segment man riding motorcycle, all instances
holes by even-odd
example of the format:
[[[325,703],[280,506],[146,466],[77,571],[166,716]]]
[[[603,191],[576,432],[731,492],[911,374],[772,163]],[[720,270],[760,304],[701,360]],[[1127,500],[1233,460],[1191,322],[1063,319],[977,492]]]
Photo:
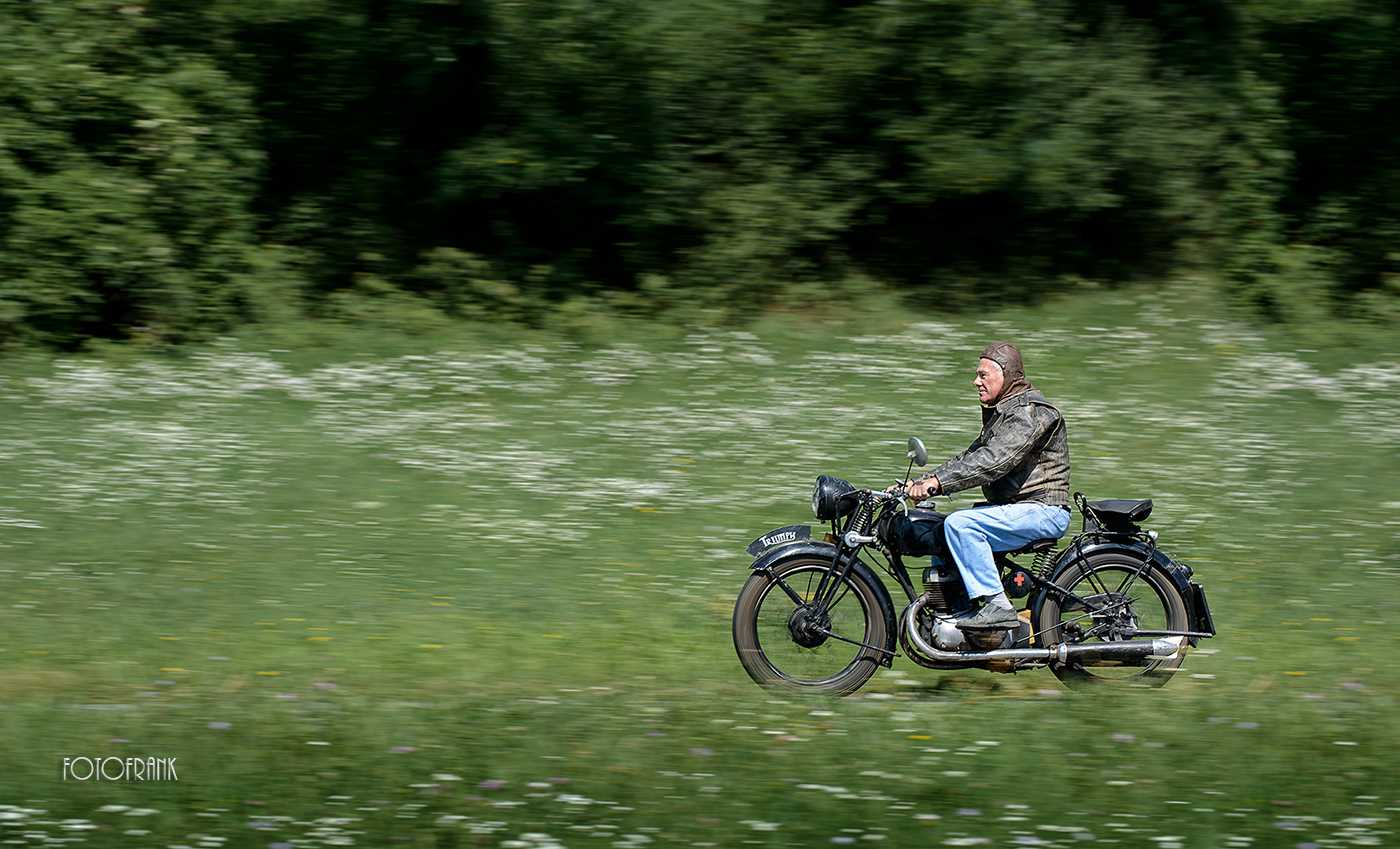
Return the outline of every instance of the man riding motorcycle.
[[[1070,517],[1069,466],[1066,426],[1061,413],[1025,378],[1021,353],[1009,342],[995,341],[981,353],[974,382],[982,408],[983,428],[970,447],[928,473],[906,484],[912,498],[954,493],[980,485],[988,503],[949,514],[944,526],[949,549],[964,581],[970,598],[981,598],[981,608],[957,621],[959,628],[970,630],[999,630],[1017,626],[1017,615],[1001,583],[992,552],[1014,550],[1039,539],[1058,538],[1067,531]]]

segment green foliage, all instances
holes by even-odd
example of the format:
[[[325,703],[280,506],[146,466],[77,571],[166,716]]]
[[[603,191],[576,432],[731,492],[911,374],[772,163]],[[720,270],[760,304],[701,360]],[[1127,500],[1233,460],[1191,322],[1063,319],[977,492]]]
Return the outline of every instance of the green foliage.
[[[527,3],[427,0],[214,0],[141,3],[0,0],[0,92],[0,335],[71,347],[94,337],[190,339],[245,321],[296,323],[303,316],[390,323],[492,318],[539,325],[601,313],[736,316],[810,297],[842,298],[861,279],[950,307],[983,296],[1037,296],[1083,278],[1120,281],[1188,268],[1217,275],[1240,302],[1272,321],[1305,322],[1330,314],[1388,316],[1400,223],[1400,167],[1393,116],[1400,113],[1400,43],[1393,5],[1373,0],[1280,3],[951,0],[880,2],[785,0],[543,0]]]
[[[181,19],[188,37],[201,39],[203,48],[255,91],[268,165],[255,206],[272,241],[305,251],[312,262],[308,271],[314,289],[323,292],[353,285],[357,274],[375,273],[400,285],[422,249],[455,242],[452,223],[431,206],[433,175],[445,150],[480,127],[481,26],[475,2],[445,3],[434,0],[326,0],[322,2],[216,3]]]
[[[438,248],[426,253],[416,271],[416,277],[422,281],[446,314],[475,319],[501,318],[524,322],[538,319],[544,308],[538,291],[551,271],[545,266],[533,269],[524,287],[506,280],[490,262],[473,254],[450,248]]]
[[[1328,253],[1331,290],[1338,295],[1368,293],[1351,301],[1352,309],[1373,313],[1391,290],[1387,281],[1400,269],[1393,256],[1400,229],[1400,151],[1395,122],[1400,110],[1400,21],[1394,4],[1359,0],[1314,3],[1250,4],[1249,14],[1261,52],[1260,71],[1278,87],[1278,101],[1289,122],[1288,139],[1297,163],[1280,210],[1291,239],[1320,247]]]
[[[862,100],[886,104],[889,117],[876,132],[900,150],[887,158],[888,211],[912,229],[928,219],[948,227],[947,236],[932,238],[939,251],[1001,273],[1016,266],[1051,274],[1067,272],[1110,277],[1180,262],[1184,250],[1211,239],[1219,224],[1214,169],[1234,130],[1226,104],[1229,96],[1213,79],[1164,66],[1155,58],[1159,39],[1143,24],[1113,13],[1092,25],[1076,22],[1065,7],[1039,4],[957,4],[952,27],[944,5],[869,7],[866,24],[870,38],[882,39],[886,56],[875,78],[905,81],[893,91],[874,86]],[[935,268],[942,257],[935,253],[927,258]]]
[[[146,8],[104,0],[75,4],[6,0],[0,7],[0,38],[7,46],[0,72],[0,188],[0,335],[70,346],[89,336],[126,335],[136,326],[176,338],[208,331],[240,318],[247,292],[236,284],[252,240],[253,220],[249,210],[262,157],[257,148],[250,92],[203,56],[175,49],[151,49]]]

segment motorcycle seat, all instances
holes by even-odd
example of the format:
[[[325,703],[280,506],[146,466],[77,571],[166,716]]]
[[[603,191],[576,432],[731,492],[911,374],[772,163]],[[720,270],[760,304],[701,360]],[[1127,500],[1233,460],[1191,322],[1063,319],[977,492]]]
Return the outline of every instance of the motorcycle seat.
[[[1146,519],[1151,513],[1153,505],[1151,499],[1137,500],[1115,499],[1087,502],[1082,493],[1076,492],[1073,499],[1084,516],[1084,532],[1119,534],[1136,534],[1141,531],[1137,523]]]
[[[1151,500],[1119,500],[1115,499],[1093,502],[1088,504],[1089,511],[1096,515],[1099,519],[1107,524],[1114,524],[1120,522],[1135,523],[1143,521],[1150,515],[1153,505]]]

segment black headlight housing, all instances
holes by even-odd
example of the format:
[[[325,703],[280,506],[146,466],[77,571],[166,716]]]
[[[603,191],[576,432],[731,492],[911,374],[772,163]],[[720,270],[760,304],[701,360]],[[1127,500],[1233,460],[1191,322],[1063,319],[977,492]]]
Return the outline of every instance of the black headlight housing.
[[[831,476],[824,475],[817,477],[812,496],[812,507],[816,518],[821,521],[830,521],[849,515],[857,506],[859,502],[857,489],[845,481]]]

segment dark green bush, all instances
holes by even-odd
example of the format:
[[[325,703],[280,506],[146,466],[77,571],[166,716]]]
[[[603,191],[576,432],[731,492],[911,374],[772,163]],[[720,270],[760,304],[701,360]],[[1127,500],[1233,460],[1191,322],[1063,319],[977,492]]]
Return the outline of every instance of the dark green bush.
[[[735,315],[809,299],[848,297],[866,283],[948,306],[987,296],[1036,297],[1083,279],[1125,282],[1188,270],[1213,276],[1260,317],[1282,321],[1394,314],[1399,204],[1400,37],[1393,5],[1361,0],[1107,2],[748,0],[625,2],[621,0],[279,0],[156,2],[0,0],[0,336],[69,347],[94,338],[192,339],[247,322],[295,321],[299,315],[393,323],[489,318],[544,325],[551,311]]]

